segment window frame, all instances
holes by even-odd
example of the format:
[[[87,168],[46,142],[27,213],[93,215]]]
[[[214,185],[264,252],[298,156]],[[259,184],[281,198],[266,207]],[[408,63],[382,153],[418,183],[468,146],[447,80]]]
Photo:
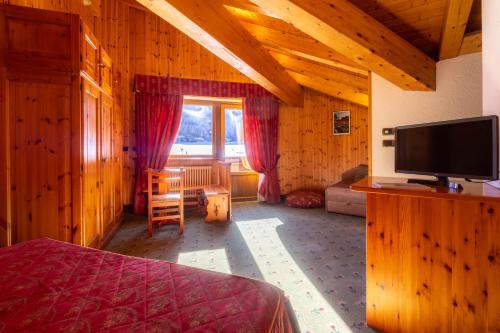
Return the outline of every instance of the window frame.
[[[237,157],[225,157],[225,108],[240,109],[243,111],[243,99],[228,99],[222,98],[218,99],[214,97],[187,97],[185,96],[183,100],[183,108],[185,104],[192,105],[198,105],[211,106],[212,110],[212,154],[208,155],[177,155],[171,154],[168,159],[187,160],[191,159],[196,160],[224,160],[237,162],[241,158]]]
[[[224,159],[231,160],[238,160],[239,162],[240,157],[238,156],[231,156],[229,157],[225,156],[225,146],[226,148],[225,141],[225,113],[226,109],[238,109],[242,111],[243,114],[243,107],[242,103],[230,103],[224,102],[226,103],[221,103],[220,108],[220,112],[222,120],[221,133],[222,139],[222,143],[221,148]],[[243,145],[244,143],[244,138],[243,140]]]
[[[184,105],[195,105],[210,106],[212,111],[212,153],[208,155],[199,155],[201,154],[195,155],[196,154],[190,155],[180,155],[170,154],[169,158],[176,159],[213,159],[216,154],[215,140],[216,132],[215,118],[216,108],[216,104],[212,101],[206,100],[198,100],[184,99],[183,101],[182,108],[184,108]],[[177,141],[177,136],[176,139]],[[174,144],[175,146],[175,141]]]

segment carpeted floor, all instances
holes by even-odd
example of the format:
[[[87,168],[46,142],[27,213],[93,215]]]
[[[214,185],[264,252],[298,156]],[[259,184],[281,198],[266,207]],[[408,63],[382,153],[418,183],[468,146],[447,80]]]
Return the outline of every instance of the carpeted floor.
[[[280,205],[274,206],[255,203],[233,204],[233,223],[204,224],[201,217],[187,217],[185,233],[180,237],[177,226],[163,226],[155,230],[152,239],[146,236],[146,219],[129,216],[105,250],[129,255],[164,260],[206,269],[246,276],[263,280],[282,288],[289,298],[297,316],[302,332],[372,332],[365,324],[365,219],[342,215],[327,213],[322,209],[308,210],[295,209]]]

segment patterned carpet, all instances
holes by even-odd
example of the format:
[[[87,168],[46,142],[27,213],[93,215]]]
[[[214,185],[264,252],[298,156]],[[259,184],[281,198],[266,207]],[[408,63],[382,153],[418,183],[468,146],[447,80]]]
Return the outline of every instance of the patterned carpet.
[[[327,213],[322,209],[306,210],[291,208],[281,205],[273,206],[255,203],[233,203],[233,222],[229,224],[223,223],[209,225],[204,223],[201,217],[187,217],[185,235],[179,236],[177,226],[163,226],[155,230],[152,239],[146,236],[146,219],[129,215],[105,250],[133,256],[160,259],[205,269],[251,277],[267,281],[283,289],[289,298],[294,309],[302,332],[314,333],[325,332],[373,332],[365,324],[365,230],[364,219],[343,215]]]

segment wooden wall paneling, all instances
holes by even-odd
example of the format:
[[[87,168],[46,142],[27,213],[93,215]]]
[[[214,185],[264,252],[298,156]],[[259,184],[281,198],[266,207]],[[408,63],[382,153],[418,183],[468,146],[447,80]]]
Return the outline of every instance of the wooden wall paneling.
[[[134,47],[123,48],[123,52],[128,55],[127,62],[121,68],[124,73],[124,82],[128,82],[129,88],[126,93],[125,100],[123,104],[124,120],[124,146],[129,148],[124,154],[124,203],[130,205],[133,201],[133,189],[135,182],[135,127],[134,96],[132,92],[134,74],[140,74],[183,77],[187,78],[249,83],[254,82],[218,58],[185,35],[152,13],[135,7],[123,6],[126,8],[124,16],[129,20],[126,25],[129,32],[127,42]],[[117,65],[112,53],[110,53],[115,65]],[[118,22],[126,19],[117,18]],[[176,161],[169,161],[169,164],[174,163]]]
[[[279,151],[280,157],[278,168],[282,193],[286,193],[302,187],[324,190],[326,186],[330,185],[340,180],[341,174],[348,169],[368,162],[368,111],[365,107],[329,96],[306,88],[305,93],[304,108],[297,108],[281,105],[280,110],[279,141]],[[351,135],[333,136],[332,112],[343,110],[351,110]]]
[[[258,185],[259,177],[259,173],[247,173],[244,172],[240,173],[231,173],[231,196],[233,201],[250,201],[257,200]]]
[[[123,146],[128,148],[123,153],[123,203],[128,204],[133,203],[133,189],[135,181],[135,128],[134,97],[132,91],[134,74],[167,75],[199,79],[218,80],[234,82],[253,82],[216,57],[211,53],[161,19],[137,6],[130,7],[130,5],[121,1],[101,1],[101,17],[94,17],[92,23],[85,21],[113,61],[113,65],[121,70],[124,89],[121,103],[123,112]],[[280,165],[284,165],[285,172],[280,169],[283,193],[286,193],[299,186],[310,186],[310,182],[303,181],[303,167],[299,167],[301,149],[307,150],[308,146],[300,144],[300,136],[296,135],[303,126],[297,121],[300,108],[292,108],[288,106],[281,106],[280,123],[285,124],[280,130],[280,142],[285,136],[287,142],[292,142],[291,146],[281,150]],[[334,167],[334,171],[317,171],[319,179],[318,183],[326,183],[331,179],[337,179],[340,168]],[[41,0],[27,4],[27,0],[18,0],[19,4],[32,5],[48,9],[61,10],[55,2],[51,8],[48,0]],[[331,120],[325,118],[322,123],[330,146],[329,156],[338,147],[329,142],[331,138],[330,133]],[[321,155],[317,147],[313,147],[317,157]],[[311,103],[306,109],[317,106]],[[312,167],[312,162],[308,162],[305,166]],[[325,96],[319,93],[313,93],[319,96]],[[295,110],[288,114],[287,110]],[[302,115],[301,121],[307,117]],[[309,116],[312,111],[306,111]],[[320,181],[324,177],[327,181]],[[325,177],[319,176],[321,172]]]
[[[98,88],[90,81],[83,79],[82,89],[83,129],[83,202],[83,244],[87,246],[97,246],[100,240],[101,235],[100,196],[100,172],[99,149],[98,145],[99,141],[99,126],[100,100],[100,93]]]
[[[9,73],[9,101],[11,136],[11,160],[15,168],[11,169],[12,212],[13,230],[13,240],[17,242],[42,237],[71,241],[72,198],[71,189],[71,79],[67,76],[49,78],[40,74],[37,81],[33,74],[26,78],[24,74],[15,74]]]
[[[142,4],[189,36],[236,69],[252,79],[283,100],[290,104],[302,103],[303,99],[302,89],[248,31],[226,9],[221,2],[212,2],[194,1],[188,2],[175,0],[161,1],[156,1],[137,0]],[[208,16],[212,19],[206,20],[199,15],[200,10],[204,12],[204,16]]]

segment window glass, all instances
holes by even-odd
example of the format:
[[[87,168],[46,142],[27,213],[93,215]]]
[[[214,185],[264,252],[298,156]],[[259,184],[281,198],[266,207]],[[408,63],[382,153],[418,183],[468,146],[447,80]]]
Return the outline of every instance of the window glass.
[[[212,105],[207,105],[185,104],[183,106],[180,129],[174,145],[172,146],[171,155],[212,155],[213,134],[212,131]]]
[[[237,108],[225,108],[225,157],[237,157],[246,156],[243,133],[243,125],[242,110]]]

